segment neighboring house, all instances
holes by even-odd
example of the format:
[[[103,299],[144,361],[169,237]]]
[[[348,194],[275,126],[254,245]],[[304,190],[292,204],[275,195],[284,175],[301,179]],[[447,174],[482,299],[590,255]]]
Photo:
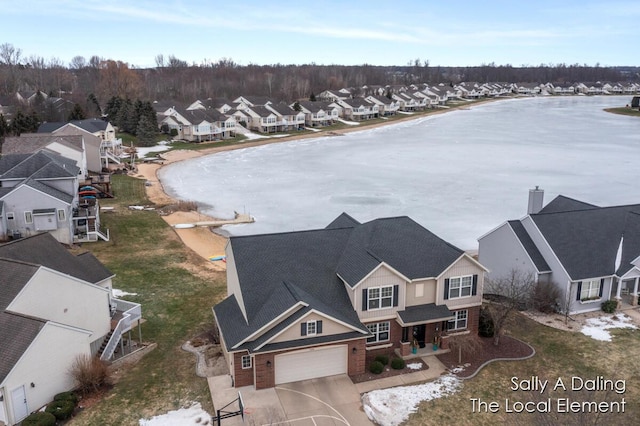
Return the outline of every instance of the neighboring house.
[[[94,198],[88,199],[79,196],[79,169],[73,160],[42,150],[32,154],[22,154],[6,155],[0,158],[0,198],[3,202],[6,226],[0,229],[0,239],[17,238],[33,235],[42,232],[49,232],[60,242],[66,244],[87,241],[95,241],[99,238],[109,241],[109,234],[101,231],[98,200]]]
[[[104,168],[108,168],[110,161],[117,164],[121,163],[120,158],[114,156],[108,157],[106,148],[103,145],[102,140],[94,134],[86,130],[69,123],[54,131],[52,134],[62,136],[79,135],[83,138],[86,161],[86,167],[88,171],[95,173],[101,173]]]
[[[16,425],[30,413],[50,402],[55,394],[73,389],[74,384],[69,372],[75,358],[79,355],[101,356],[104,360],[111,358],[115,349],[125,334],[140,324],[141,308],[139,304],[116,299],[112,296],[112,274],[90,252],[74,256],[48,234],[45,233],[0,245],[0,268],[2,275],[0,282],[0,371],[0,424]]]
[[[367,120],[379,117],[379,106],[369,102],[363,98],[357,97],[358,98],[339,99],[334,103],[342,108],[342,115],[345,119],[357,121]]]
[[[28,133],[24,133],[17,137],[6,137],[2,147],[2,155],[21,154],[31,154],[44,149],[45,150],[75,161],[75,165],[79,168],[79,177],[82,178],[86,177],[88,173],[85,143],[82,136],[78,135],[72,135],[68,136],[39,133],[32,134]]]
[[[169,130],[175,129],[177,133],[176,138],[193,142],[212,141],[234,137],[236,131],[235,127],[236,123],[232,117],[228,117],[215,109],[206,109],[198,107],[187,109],[176,107],[170,107],[159,115],[158,122],[161,129],[165,125]]]
[[[544,192],[537,188],[530,191],[528,215],[521,219],[508,221],[479,238],[479,259],[491,272],[489,278],[500,278],[515,270],[532,275],[539,282],[552,283],[558,288],[560,296],[559,308],[572,314],[600,310],[602,302],[612,298],[637,306],[640,271],[640,205],[600,207],[559,195],[542,209]]]
[[[296,111],[291,107],[282,103],[274,104],[272,103],[265,105],[265,108],[272,111],[277,114],[279,118],[278,124],[278,131],[283,131],[298,130],[304,127],[305,123],[305,113],[302,111]]]
[[[316,96],[317,100],[321,101],[330,102],[335,102],[339,100],[350,99],[352,96],[351,92],[345,89],[342,89],[338,91],[332,90],[327,90],[323,91]]]
[[[361,223],[344,213],[325,228],[300,232],[231,237],[226,248],[228,297],[214,307],[213,311],[234,387],[252,385],[256,388],[268,388],[282,383],[340,374],[359,374],[365,372],[365,359],[377,353],[409,354],[413,340],[422,348],[440,337],[445,348],[450,334],[477,332],[485,268],[463,251],[446,242],[407,217],[384,218]]]
[[[116,138],[115,129],[108,121],[96,118],[79,120],[67,122],[46,122],[41,124],[38,129],[37,133],[54,133],[61,131],[69,134],[62,128],[68,128],[68,124],[83,130],[99,138],[101,142],[100,145],[100,151],[101,161],[106,164],[105,168],[108,168],[109,163],[121,165],[121,157],[124,152],[121,138]]]
[[[377,95],[369,95],[364,99],[371,103],[378,105],[380,115],[385,116],[395,115],[400,107],[400,103],[394,99],[390,99],[385,96]]]
[[[339,118],[339,108],[330,106],[330,102],[314,101],[299,101],[298,104],[305,116],[305,125],[309,127],[319,127],[331,125]],[[293,107],[294,103],[289,106]]]

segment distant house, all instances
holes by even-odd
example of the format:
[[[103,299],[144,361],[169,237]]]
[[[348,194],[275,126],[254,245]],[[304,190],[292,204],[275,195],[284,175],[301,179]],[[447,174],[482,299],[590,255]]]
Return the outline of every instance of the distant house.
[[[379,106],[366,100],[363,98],[357,97],[359,98],[339,99],[334,102],[334,103],[342,108],[342,115],[345,119],[357,121],[367,120],[379,117]]]
[[[528,214],[523,218],[506,222],[479,238],[479,261],[490,269],[489,279],[507,275],[513,270],[529,273],[539,282],[552,283],[558,288],[560,296],[559,307],[564,310],[567,306],[570,314],[600,310],[603,301],[613,298],[637,306],[640,275],[640,205],[631,205],[600,207],[560,195],[543,207],[543,191],[537,188],[530,191]]]
[[[234,386],[239,387],[251,385],[258,389],[272,387],[283,383],[341,374],[359,374],[365,372],[365,359],[376,354],[394,352],[408,356],[413,341],[417,350],[432,351],[432,341],[445,348],[451,335],[477,334],[485,268],[464,252],[443,240],[407,217],[384,218],[362,223],[343,213],[324,229],[272,234],[231,237],[226,248],[228,297],[213,308],[225,356]]]
[[[192,104],[190,109],[186,109],[172,106],[164,111],[159,115],[158,122],[160,128],[165,126],[170,130],[175,130],[177,134],[175,138],[189,141],[193,141],[198,142],[219,140],[234,137],[236,130],[236,124],[235,120],[223,114],[219,111],[215,109],[206,109],[197,105]]]
[[[96,118],[91,119],[78,120],[67,122],[46,122],[41,124],[38,129],[37,133],[53,133],[62,132],[62,134],[69,134],[74,133],[68,130],[69,126],[73,126],[100,138],[100,152],[101,162],[107,169],[109,164],[121,164],[121,156],[124,152],[121,139],[116,137],[115,128],[107,121]],[[89,143],[93,147],[94,143]]]
[[[305,125],[309,127],[319,127],[331,125],[339,118],[339,108],[334,106],[330,106],[331,102],[313,101],[299,101],[298,103],[305,117]],[[289,106],[293,108],[294,103]]]
[[[387,97],[379,95],[370,95],[364,98],[370,103],[378,105],[380,115],[385,116],[395,115],[400,107],[400,103],[396,100],[387,98]]]
[[[141,322],[141,308],[139,304],[116,299],[112,293],[112,280],[114,275],[89,252],[74,256],[48,234],[44,233],[0,245],[0,268],[2,275],[0,286],[0,375],[0,424],[16,425],[29,414],[50,402],[55,394],[73,389],[74,385],[69,371],[77,355],[97,356],[109,360],[121,340]]]

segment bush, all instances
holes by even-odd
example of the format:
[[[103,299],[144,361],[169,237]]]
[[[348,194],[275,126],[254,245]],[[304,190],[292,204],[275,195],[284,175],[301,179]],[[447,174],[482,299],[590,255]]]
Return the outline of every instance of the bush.
[[[174,128],[175,129],[170,129],[169,133],[171,137],[176,137],[178,134],[178,130]]]
[[[384,365],[380,362],[378,361],[374,361],[370,364],[369,369],[369,371],[374,374],[378,374],[382,373],[384,369]]]
[[[106,364],[98,358],[85,354],[83,354],[76,357],[70,369],[70,373],[74,380],[78,390],[84,394],[97,391],[99,388],[107,383],[109,376],[109,372]]]
[[[78,403],[78,397],[74,392],[70,391],[66,392],[63,392],[55,395],[53,399],[55,401],[61,400],[65,400],[73,402],[74,405]]]
[[[26,426],[56,426],[56,418],[53,414],[46,412],[35,412],[26,417],[22,422],[21,425]]]
[[[45,411],[54,415],[57,420],[64,420],[70,418],[75,408],[75,404],[69,400],[55,400],[48,404]]]
[[[405,368],[406,364],[405,360],[401,358],[393,358],[391,362],[391,367],[396,370],[400,370]]]
[[[557,303],[561,296],[559,288],[554,283],[544,282],[538,282],[535,288],[532,302],[535,309],[543,313],[552,313],[556,311]]]
[[[374,360],[379,362],[384,366],[388,364],[389,362],[389,356],[387,355],[377,355]]]
[[[480,312],[479,321],[479,327],[478,334],[483,337],[493,337],[495,333],[495,329],[493,320],[490,313],[487,308],[482,308]]]
[[[601,306],[602,311],[606,313],[613,313],[616,311],[617,307],[617,302],[614,300],[608,300],[604,302],[603,302]]]

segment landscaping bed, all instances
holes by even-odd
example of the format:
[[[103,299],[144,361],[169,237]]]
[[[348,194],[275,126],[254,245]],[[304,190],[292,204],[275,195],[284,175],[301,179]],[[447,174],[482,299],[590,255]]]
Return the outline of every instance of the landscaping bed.
[[[379,374],[374,374],[367,370],[365,373],[350,376],[353,383],[360,383],[372,380],[382,379],[384,378],[426,370],[430,367],[419,358],[407,360],[406,365],[403,369],[394,369],[389,365],[384,366],[384,370]],[[420,368],[414,364],[421,364]],[[414,365],[414,368],[410,368],[409,365]]]

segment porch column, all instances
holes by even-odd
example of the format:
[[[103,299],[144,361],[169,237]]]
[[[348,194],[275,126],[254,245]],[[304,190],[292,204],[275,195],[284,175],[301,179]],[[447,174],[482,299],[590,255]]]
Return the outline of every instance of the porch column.
[[[617,303],[617,309],[620,309],[622,305],[621,292],[622,283],[622,279],[618,279],[615,299]],[[615,278],[612,277],[612,284]]]
[[[634,287],[632,295],[632,306],[637,306],[638,304],[638,286],[640,279],[640,277],[636,277],[634,281]]]

